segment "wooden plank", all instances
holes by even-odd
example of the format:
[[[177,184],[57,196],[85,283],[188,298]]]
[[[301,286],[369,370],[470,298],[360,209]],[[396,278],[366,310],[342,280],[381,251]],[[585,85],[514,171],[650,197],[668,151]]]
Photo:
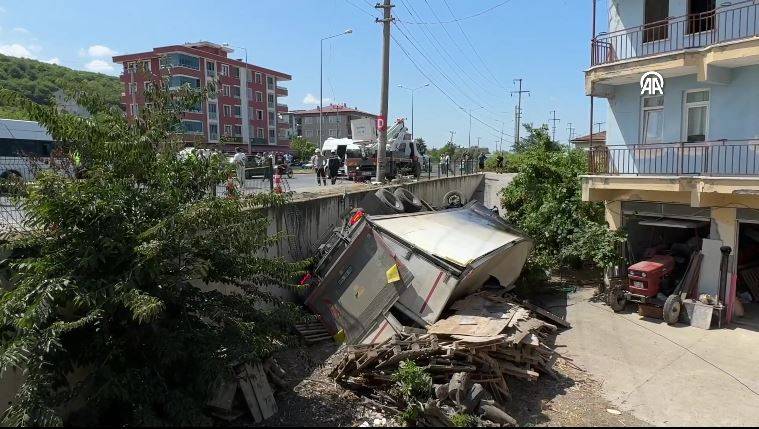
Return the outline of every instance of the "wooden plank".
[[[542,308],[525,301],[526,302],[521,303],[528,309],[540,316],[567,329],[571,328],[571,324],[563,318],[548,311]]]
[[[247,364],[245,369],[253,388],[264,420],[269,418],[278,412],[275,399],[273,393],[260,364],[256,364],[252,366],[248,365]]]
[[[232,410],[235,395],[237,391],[238,383],[236,382],[219,382],[219,386],[213,399],[207,403],[209,407],[223,412],[228,413]]]
[[[468,315],[460,315],[458,314],[445,319],[440,320],[428,328],[428,332],[432,334],[453,335],[462,335],[478,337],[492,337],[501,333],[505,328],[509,321],[505,319],[498,319],[487,317]]]
[[[251,384],[246,376],[238,381],[238,383],[251,415],[256,423],[260,423],[263,419],[262,412],[259,405],[257,397]]]

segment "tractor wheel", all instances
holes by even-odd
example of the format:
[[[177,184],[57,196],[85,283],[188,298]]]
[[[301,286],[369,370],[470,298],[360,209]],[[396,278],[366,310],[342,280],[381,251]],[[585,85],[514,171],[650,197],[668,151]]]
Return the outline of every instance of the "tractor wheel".
[[[623,290],[619,288],[612,288],[609,292],[608,298],[607,299],[610,306],[615,312],[619,312],[625,309],[627,301]]]
[[[463,207],[465,201],[462,193],[454,190],[447,193],[443,198],[445,202],[446,208],[450,208]]]
[[[666,300],[663,309],[663,318],[669,325],[673,325],[678,322],[682,307],[682,303],[679,295],[675,294],[669,296]]]

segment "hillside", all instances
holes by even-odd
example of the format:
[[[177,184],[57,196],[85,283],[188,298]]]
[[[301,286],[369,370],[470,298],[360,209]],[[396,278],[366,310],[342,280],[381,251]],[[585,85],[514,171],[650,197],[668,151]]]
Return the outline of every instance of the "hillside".
[[[120,103],[120,95],[123,89],[122,85],[117,77],[96,73],[74,70],[61,66],[44,63],[39,61],[0,55],[0,87],[14,90],[39,103],[49,103],[53,93],[59,89],[70,90],[82,90],[93,93],[98,93],[106,100],[115,104]],[[15,108],[0,104],[0,118],[27,119],[24,113]]]

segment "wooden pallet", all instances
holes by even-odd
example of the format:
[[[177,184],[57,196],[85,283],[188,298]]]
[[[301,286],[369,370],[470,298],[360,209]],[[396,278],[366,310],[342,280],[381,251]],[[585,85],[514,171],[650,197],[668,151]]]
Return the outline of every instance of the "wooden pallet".
[[[301,324],[296,324],[295,327],[298,332],[304,339],[307,344],[314,344],[328,340],[333,338],[322,322],[318,320]]]

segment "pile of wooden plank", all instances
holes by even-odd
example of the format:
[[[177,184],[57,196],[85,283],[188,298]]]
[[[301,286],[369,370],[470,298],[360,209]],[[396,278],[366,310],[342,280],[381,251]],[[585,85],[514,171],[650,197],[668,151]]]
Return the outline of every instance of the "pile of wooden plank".
[[[552,367],[557,357],[556,352],[543,341],[558,331],[556,326],[533,317],[533,313],[508,297],[488,292],[480,292],[455,303],[450,307],[455,313],[429,326],[426,333],[399,334],[379,344],[351,346],[340,363],[333,369],[332,377],[354,387],[369,388],[373,391],[373,400],[381,402],[394,400],[382,397],[387,385],[392,382],[392,375],[404,361],[411,360],[428,372],[436,385],[450,385],[452,379],[464,376],[470,386],[479,385],[488,391],[488,397],[501,404],[511,397],[506,381],[511,377],[532,381],[537,379],[541,373],[553,376]]]
[[[262,364],[261,363],[240,365],[233,380],[224,381],[220,380],[216,388],[216,394],[207,404],[212,414],[222,420],[233,421],[241,417],[248,411],[255,422],[259,423],[271,417],[277,413],[277,405],[267,375],[276,384],[284,383],[280,380],[284,371],[271,359]]]

